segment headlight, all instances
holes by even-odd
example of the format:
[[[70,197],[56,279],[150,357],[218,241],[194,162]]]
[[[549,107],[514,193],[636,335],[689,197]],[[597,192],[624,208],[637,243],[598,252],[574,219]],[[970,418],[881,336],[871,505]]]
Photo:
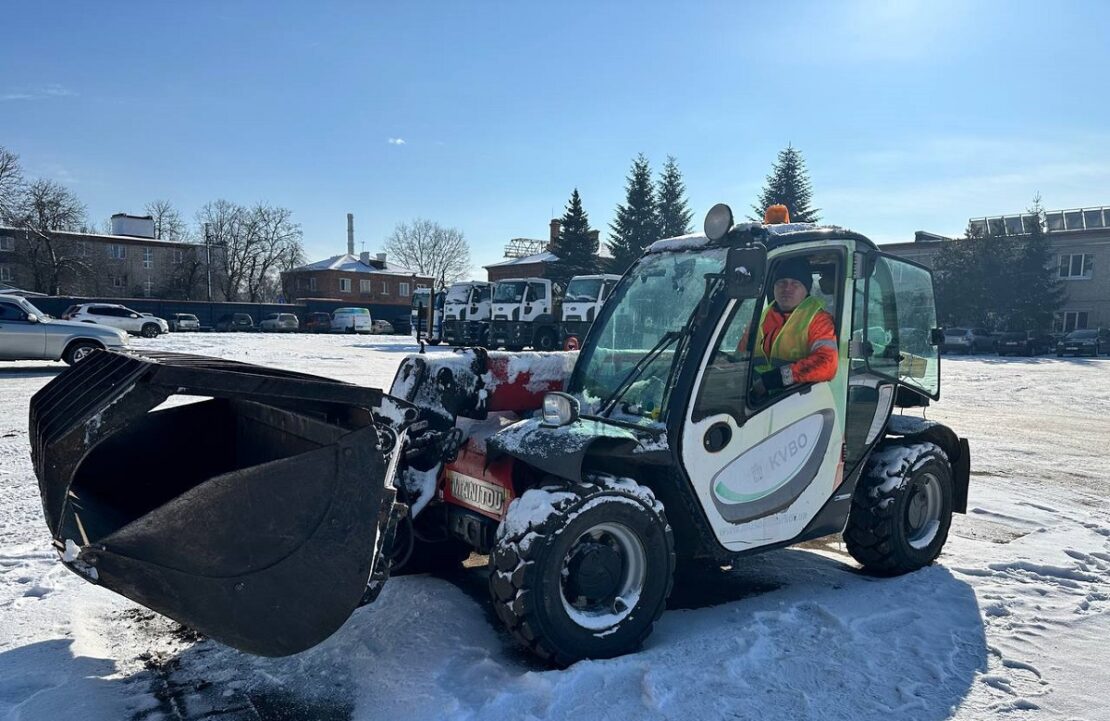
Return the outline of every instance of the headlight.
[[[573,397],[563,392],[550,392],[545,395],[543,403],[543,424],[550,426],[561,426],[569,424],[579,417],[579,402]]]

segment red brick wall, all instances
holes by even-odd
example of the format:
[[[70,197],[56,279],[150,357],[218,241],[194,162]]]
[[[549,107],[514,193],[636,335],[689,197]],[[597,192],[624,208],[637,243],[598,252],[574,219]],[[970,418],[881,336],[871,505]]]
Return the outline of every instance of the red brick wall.
[[[411,294],[415,287],[432,285],[431,278],[418,276],[412,277],[384,274],[354,273],[333,270],[307,271],[283,274],[283,285],[288,303],[301,298],[324,298],[338,300],[349,300],[353,302],[385,304],[407,307],[411,305]],[[341,291],[341,278],[349,281],[350,292]],[[408,284],[408,294],[402,294],[402,284]],[[316,282],[315,289],[311,288],[309,281],[314,278]],[[364,290],[363,282],[369,282],[369,288]]]

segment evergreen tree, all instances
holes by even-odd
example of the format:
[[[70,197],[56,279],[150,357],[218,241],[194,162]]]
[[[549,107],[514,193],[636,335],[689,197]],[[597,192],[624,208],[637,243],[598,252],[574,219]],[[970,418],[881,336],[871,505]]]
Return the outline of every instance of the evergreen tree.
[[[667,238],[684,235],[692,231],[690,224],[694,213],[689,209],[685,195],[686,188],[675,158],[669,155],[658,183],[658,210],[660,230],[660,237]]]
[[[618,206],[614,222],[610,224],[611,236],[608,247],[612,256],[610,263],[611,272],[622,273],[641,256],[645,248],[660,237],[658,210],[648,161],[641,153],[633,162],[626,184],[626,203]]]
[[[1026,234],[1013,236],[995,235],[969,225],[965,238],[945,243],[934,262],[938,318],[943,326],[979,326],[997,330],[1047,330],[1062,302],[1063,291],[1055,277],[1055,269],[1051,265],[1053,256],[1043,226],[1043,211],[1038,196],[1028,212]]]
[[[1007,324],[1011,330],[1046,330],[1051,328],[1055,312],[1059,310],[1063,302],[1064,291],[1057,278],[1057,268],[1053,266],[1054,257],[1043,225],[1043,208],[1039,193],[1034,198],[1026,219],[1027,226],[1032,220],[1032,228],[1027,227],[1028,234],[1016,250],[1013,271],[1013,286],[1017,291],[1013,301]]]
[[[596,237],[591,234],[588,217],[583,208],[578,190],[575,188],[566,207],[557,239],[548,249],[560,259],[552,268],[551,279],[565,286],[571,277],[578,275],[595,274],[599,272],[598,244]]]
[[[766,208],[775,204],[785,205],[788,209],[791,222],[811,222],[815,223],[819,221],[819,209],[810,208],[812,200],[812,189],[803,157],[799,151],[788,144],[788,147],[779,152],[777,160],[755,205],[752,206],[754,213],[750,219],[759,222],[763,219]]]

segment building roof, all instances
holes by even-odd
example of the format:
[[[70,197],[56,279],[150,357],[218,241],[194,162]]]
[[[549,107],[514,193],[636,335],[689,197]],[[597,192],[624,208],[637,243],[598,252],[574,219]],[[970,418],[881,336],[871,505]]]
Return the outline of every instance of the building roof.
[[[500,267],[541,263],[547,263],[556,262],[560,259],[551,252],[546,251],[541,253],[520,258],[513,258],[500,262],[483,266],[486,268]]]
[[[141,243],[180,247],[203,247],[203,243],[196,243],[180,240],[170,240],[131,236],[111,235],[69,231],[53,230],[49,232],[55,235],[72,236],[82,238],[99,240],[107,242],[118,242]],[[18,233],[29,232],[25,229],[6,226],[0,226],[0,232],[7,231]]]
[[[358,255],[342,254],[292,269],[288,272],[337,271],[352,273],[397,275],[408,277],[421,274],[393,263],[371,259],[371,264],[364,263]],[[378,267],[377,263],[381,263],[381,267]]]

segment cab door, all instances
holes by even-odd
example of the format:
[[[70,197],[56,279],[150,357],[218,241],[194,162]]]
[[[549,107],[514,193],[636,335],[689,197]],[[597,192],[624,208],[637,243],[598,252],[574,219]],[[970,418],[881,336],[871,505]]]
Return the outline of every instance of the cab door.
[[[754,332],[768,298],[734,300],[729,303],[702,358],[693,401],[688,407],[681,442],[682,462],[718,541],[727,549],[738,552],[793,539],[807,527],[841,482],[847,368],[847,349],[850,303],[846,301],[846,256],[840,243],[778,256],[767,274],[772,278],[777,264],[788,258],[807,254],[813,272],[811,295],[820,297],[837,326],[839,367],[833,381],[792,386],[775,395],[760,399],[752,395]]]
[[[41,323],[30,322],[25,311],[14,303],[0,301],[0,360],[34,360],[45,359],[46,337],[45,326]]]

